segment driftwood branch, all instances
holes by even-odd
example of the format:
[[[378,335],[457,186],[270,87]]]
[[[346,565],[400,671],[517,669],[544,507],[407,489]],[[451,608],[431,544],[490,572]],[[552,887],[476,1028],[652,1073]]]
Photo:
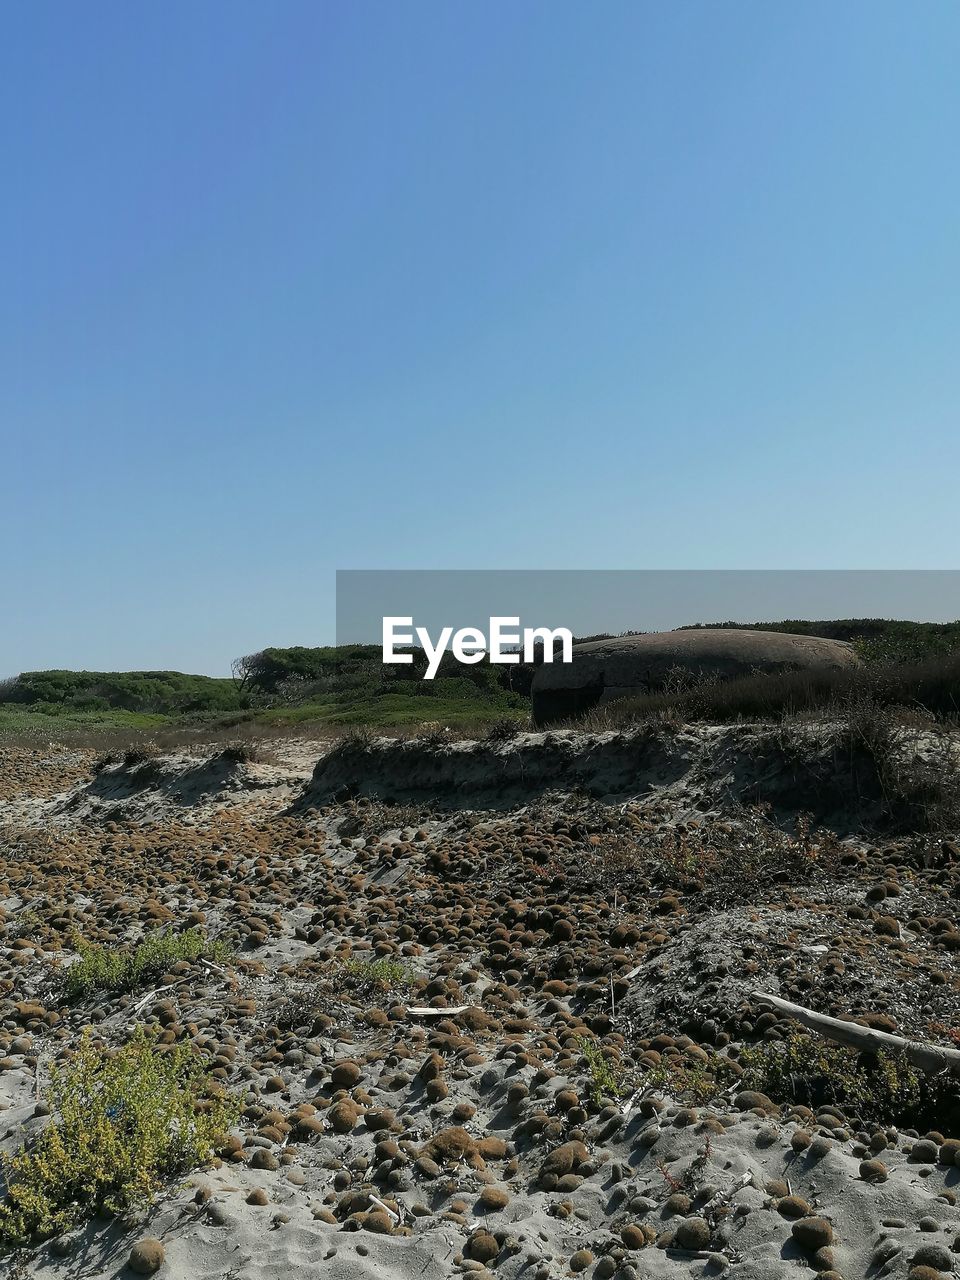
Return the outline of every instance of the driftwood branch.
[[[936,1074],[948,1069],[960,1070],[960,1050],[907,1039],[817,1012],[765,993],[754,991],[751,998],[769,1005],[792,1018],[815,1033],[834,1041],[865,1051],[885,1050],[903,1053],[909,1061],[926,1073]]]
[[[716,1193],[699,1211],[702,1216],[706,1216],[729,1201],[736,1192],[749,1184],[752,1180],[753,1174],[749,1170],[729,1187]]]
[[[401,1219],[399,1215],[373,1193],[369,1193],[369,1200],[379,1208],[382,1212],[386,1213],[395,1225],[400,1225]]]
[[[408,1016],[424,1018],[447,1018],[459,1015],[471,1008],[469,1004],[443,1007],[425,1006],[408,1006],[406,1012]]]

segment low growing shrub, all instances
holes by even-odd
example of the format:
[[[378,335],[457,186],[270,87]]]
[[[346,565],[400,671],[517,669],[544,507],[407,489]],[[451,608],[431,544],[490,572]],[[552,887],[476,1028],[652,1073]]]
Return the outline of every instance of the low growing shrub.
[[[192,962],[202,957],[225,960],[227,951],[222,943],[209,941],[201,930],[193,928],[180,933],[161,931],[149,935],[132,950],[115,951],[77,939],[76,946],[80,958],[65,971],[63,980],[64,994],[68,1000],[80,999],[96,991],[119,993],[134,990],[159,977],[178,961]]]
[[[52,1108],[52,1119],[35,1143],[4,1159],[5,1200],[0,1204],[0,1247],[11,1247],[54,1235],[102,1212],[120,1214],[145,1205],[167,1181],[205,1163],[239,1117],[241,1101],[213,1088],[204,1061],[187,1044],[169,1048],[157,1044],[155,1036],[140,1029],[125,1046],[115,1051],[96,1045],[88,1031],[75,1052],[52,1071],[46,1099]]]
[[[400,988],[409,988],[413,983],[413,975],[411,970],[400,962],[383,957],[374,960],[354,959],[345,961],[343,965],[343,975],[345,984],[358,989],[368,988],[372,991],[385,991]]]
[[[578,1047],[585,1061],[589,1080],[590,1097],[595,1108],[599,1109],[607,1100],[619,1098],[622,1092],[623,1080],[623,1070],[607,1058],[600,1047],[588,1039],[581,1037],[578,1041]]]
[[[486,740],[493,742],[500,742],[512,739],[524,731],[524,723],[519,717],[501,717],[491,723],[486,734]]]
[[[654,1089],[698,1106],[702,1106],[714,1101],[739,1078],[741,1069],[736,1062],[722,1054],[710,1051],[705,1059],[675,1053],[663,1056],[658,1064],[644,1068],[641,1079],[643,1088]]]
[[[766,1041],[740,1049],[738,1057],[743,1088],[756,1089],[778,1103],[794,1103],[814,1107],[828,1105],[837,1106],[850,1121],[923,1130],[932,1126],[955,1133],[960,1132],[960,1105],[954,1077],[948,1073],[937,1076],[924,1074],[902,1054],[890,1052],[865,1053],[798,1030],[781,1042]]]

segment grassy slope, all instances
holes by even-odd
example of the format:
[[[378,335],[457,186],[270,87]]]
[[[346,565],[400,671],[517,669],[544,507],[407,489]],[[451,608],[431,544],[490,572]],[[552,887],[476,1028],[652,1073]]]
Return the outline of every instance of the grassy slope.
[[[20,735],[54,735],[66,729],[75,730],[125,729],[140,730],[164,727],[175,723],[175,718],[165,715],[131,712],[119,710],[95,711],[47,710],[39,711],[13,705],[0,705],[0,734],[9,733]]]
[[[334,726],[398,726],[437,722],[454,726],[488,723],[508,716],[523,717],[527,709],[527,698],[501,688],[499,668],[471,669],[469,675],[451,662],[434,681],[421,681],[413,667],[382,669],[378,649],[353,646],[345,649],[272,650],[271,678],[263,689],[249,683],[244,689],[232,680],[170,672],[30,672],[0,686],[0,733],[48,736],[64,731],[80,731],[226,728],[260,723],[274,728],[312,723]]]
[[[436,698],[428,699],[400,693],[373,700],[343,700],[334,695],[302,704],[228,713],[214,713],[186,716],[139,713],[116,710],[88,712],[64,710],[56,713],[0,705],[0,734],[54,736],[61,731],[138,730],[177,728],[216,729],[258,724],[274,727],[312,723],[334,726],[408,726],[436,722],[453,727],[493,722],[506,717],[523,718],[526,709],[513,705],[502,706],[478,699]]]

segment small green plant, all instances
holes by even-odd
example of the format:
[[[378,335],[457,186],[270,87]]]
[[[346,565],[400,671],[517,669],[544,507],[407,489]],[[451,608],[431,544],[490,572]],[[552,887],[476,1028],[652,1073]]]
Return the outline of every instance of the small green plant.
[[[711,1053],[706,1060],[670,1055],[665,1055],[657,1065],[647,1068],[643,1077],[643,1087],[656,1089],[699,1106],[705,1105],[717,1097],[736,1075],[738,1069],[723,1055]]]
[[[75,945],[80,958],[64,972],[64,994],[68,1000],[81,999],[95,991],[119,993],[134,990],[158,977],[179,961],[193,962],[202,957],[221,960],[228,958],[224,944],[208,940],[201,930],[193,928],[180,933],[161,931],[149,935],[132,950],[113,951],[99,945],[86,943],[83,939],[75,939]]]
[[[596,1107],[600,1108],[606,1099],[617,1099],[621,1094],[623,1082],[623,1070],[606,1058],[600,1048],[590,1040],[580,1037],[578,1041],[578,1046],[587,1066],[591,1100]]]
[[[164,1047],[141,1028],[125,1046],[115,1051],[96,1045],[88,1031],[71,1057],[53,1069],[45,1097],[52,1108],[52,1120],[33,1145],[5,1158],[3,1168],[6,1196],[0,1207],[0,1247],[11,1247],[56,1234],[102,1211],[118,1215],[147,1204],[164,1183],[204,1163],[239,1117],[240,1101],[213,1088],[204,1061],[187,1045]]]
[[[411,969],[399,962],[382,957],[374,960],[352,959],[345,961],[343,965],[343,973],[352,985],[382,991],[400,988],[408,988],[413,985],[413,975]]]
[[[884,1051],[868,1055],[799,1031],[780,1042],[763,1042],[740,1049],[738,1060],[743,1071],[742,1086],[764,1092],[775,1102],[838,1106],[848,1118],[871,1123],[923,1128],[935,1124],[944,1129],[960,1122],[960,1104],[950,1075],[927,1076],[901,1054]]]

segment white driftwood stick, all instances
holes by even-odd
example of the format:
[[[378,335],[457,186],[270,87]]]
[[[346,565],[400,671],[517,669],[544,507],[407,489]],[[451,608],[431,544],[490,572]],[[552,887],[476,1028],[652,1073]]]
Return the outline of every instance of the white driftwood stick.
[[[699,1211],[703,1215],[728,1202],[736,1192],[750,1183],[753,1175],[748,1171],[741,1176],[733,1185],[716,1193]]]
[[[636,1089],[624,1103],[621,1109],[621,1113],[625,1116],[629,1114],[635,1102],[642,1091],[641,1089]]]
[[[166,984],[150,991],[133,1005],[134,1016],[137,1016],[146,1006],[150,1002],[163,991],[169,990],[183,983],[186,979],[180,979],[170,983]]]
[[[446,1017],[458,1015],[473,1007],[468,1005],[453,1006],[438,1008],[431,1006],[409,1006],[406,1011],[409,1016],[422,1017]]]
[[[369,1197],[370,1201],[388,1215],[393,1220],[395,1224],[399,1224],[401,1220],[398,1214],[391,1209],[380,1199],[374,1194],[370,1192]]]
[[[826,1038],[862,1050],[886,1050],[903,1053],[913,1064],[926,1073],[935,1074],[948,1069],[960,1069],[960,1050],[948,1048],[908,1039],[822,1014],[765,993],[754,991],[751,998],[767,1004],[791,1017],[812,1031]]]

